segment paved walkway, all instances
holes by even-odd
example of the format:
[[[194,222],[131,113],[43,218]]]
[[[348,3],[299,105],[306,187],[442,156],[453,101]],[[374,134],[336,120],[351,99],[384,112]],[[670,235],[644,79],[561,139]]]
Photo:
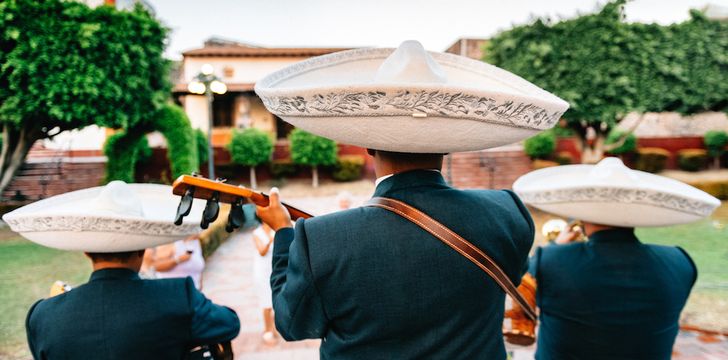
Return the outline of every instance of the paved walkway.
[[[255,252],[250,231],[236,233],[224,243],[217,250],[208,260],[206,269],[203,275],[203,292],[216,303],[224,304],[236,310],[241,320],[241,333],[233,342],[233,348],[237,359],[270,360],[293,360],[318,359],[318,349],[319,341],[315,340],[288,343],[283,341],[274,346],[265,345],[261,339],[263,329],[262,316],[253,288],[252,275],[252,263]],[[709,360],[728,359],[728,338],[720,336],[711,338],[697,333],[689,332],[681,332],[677,338],[673,360]],[[293,204],[316,214],[322,214],[332,211],[335,205],[334,197],[324,197],[322,198],[299,198],[289,201]],[[508,350],[513,360],[522,360],[533,359],[534,347],[509,347]],[[357,195],[354,200],[354,206],[359,204],[366,199]]]

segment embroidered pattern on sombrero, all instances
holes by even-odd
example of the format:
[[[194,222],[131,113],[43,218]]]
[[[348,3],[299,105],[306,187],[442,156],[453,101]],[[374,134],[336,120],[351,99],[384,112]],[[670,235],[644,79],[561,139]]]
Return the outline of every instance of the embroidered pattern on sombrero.
[[[558,190],[539,192],[519,192],[519,195],[524,202],[536,205],[541,204],[570,203],[568,202],[605,202],[632,203],[663,207],[678,211],[703,217],[710,215],[714,209],[714,207],[701,201],[692,200],[685,197],[650,190],[634,189],[589,187],[591,188],[585,188]]]
[[[269,110],[279,116],[319,116],[323,117],[334,116],[411,116],[414,111],[436,116],[455,117],[487,122],[506,124],[523,128],[543,129],[552,127],[559,119],[562,112],[558,111],[550,113],[542,107],[528,103],[519,103],[509,100],[498,102],[494,99],[486,97],[480,97],[463,93],[449,93],[437,90],[433,91],[412,91],[402,90],[390,95],[383,91],[351,92],[316,94],[309,97],[262,96],[262,101]]]
[[[68,216],[49,216],[27,217],[16,219],[8,219],[7,223],[17,232],[67,231],[72,231],[76,232],[85,231],[93,231],[148,235],[169,235],[191,233],[199,226],[195,224],[186,223],[180,226],[176,226],[171,222],[164,222],[140,221],[136,219],[102,218],[96,217],[74,216],[70,215]]]

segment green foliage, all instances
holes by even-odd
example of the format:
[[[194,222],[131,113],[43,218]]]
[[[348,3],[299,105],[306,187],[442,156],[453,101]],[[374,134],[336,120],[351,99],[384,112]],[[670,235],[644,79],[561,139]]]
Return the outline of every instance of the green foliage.
[[[635,169],[652,173],[656,173],[662,171],[665,167],[670,155],[669,151],[661,148],[653,148],[647,147],[638,149],[637,154],[637,159],[635,165]]]
[[[574,161],[573,157],[571,153],[567,151],[561,151],[554,157],[554,161],[558,163],[560,165],[568,165],[573,163]]]
[[[194,129],[194,136],[196,147],[197,147],[198,163],[200,165],[207,162],[209,156],[208,151],[208,146],[207,135],[200,129]]]
[[[291,176],[295,175],[297,171],[296,165],[289,159],[282,159],[278,160],[273,160],[270,164],[269,168],[273,177],[276,179],[280,179]]]
[[[124,132],[118,132],[108,137],[103,149],[108,161],[107,160],[105,181],[108,182],[115,180],[120,180],[129,183],[133,183],[135,179],[134,175],[137,162],[145,162],[152,153],[145,136],[136,134],[131,134]]]
[[[709,158],[706,150],[702,149],[685,149],[678,151],[677,156],[678,167],[682,170],[694,172],[706,168]]]
[[[292,161],[297,164],[312,166],[327,165],[335,165],[337,156],[337,146],[335,142],[331,140],[311,134],[300,129],[294,129],[289,136],[291,156]]]
[[[110,6],[89,7],[81,2],[56,0],[39,1],[31,0],[8,0],[0,3],[0,118],[0,122],[19,128],[37,128],[46,133],[58,126],[62,130],[82,127],[93,124],[115,128],[128,128],[140,123],[163,104],[169,94],[168,62],[162,58],[167,30],[149,13],[140,6],[131,11],[119,11]]]
[[[704,136],[704,143],[710,155],[716,157],[720,157],[724,153],[726,145],[728,145],[728,134],[724,131],[712,130],[714,131],[708,131]]]
[[[551,131],[544,131],[524,141],[524,150],[527,155],[533,159],[544,159],[549,157],[556,150],[556,135]]]
[[[228,146],[232,162],[237,164],[254,167],[270,160],[273,152],[273,143],[270,136],[265,132],[259,129],[253,128],[249,128],[241,131],[235,131]]]
[[[349,181],[358,180],[361,176],[363,168],[365,164],[365,158],[359,155],[343,155],[338,158],[334,171],[332,173],[333,179],[337,181]]]
[[[184,174],[189,174],[199,170],[198,155],[198,149],[195,143],[195,133],[186,114],[183,109],[176,105],[171,104],[167,104],[155,113],[150,129],[158,130],[163,134],[167,142],[167,156],[169,160],[172,174],[174,178]]]
[[[614,129],[609,134],[606,139],[606,144],[613,144],[618,142],[622,137],[626,136],[622,145],[608,151],[613,154],[623,154],[627,153],[634,152],[637,147],[637,138],[633,133],[625,134],[625,132],[620,130]]]
[[[485,60],[519,75],[568,101],[572,107],[563,115],[571,126],[578,129],[590,124],[605,122],[606,127],[597,126],[600,131],[608,131],[629,112],[668,111],[691,113],[709,110],[719,111],[728,109],[728,22],[710,20],[698,11],[692,11],[690,20],[670,25],[628,23],[623,21],[622,6],[626,0],[617,0],[606,4],[599,12],[556,23],[540,20],[500,33],[489,41]]]

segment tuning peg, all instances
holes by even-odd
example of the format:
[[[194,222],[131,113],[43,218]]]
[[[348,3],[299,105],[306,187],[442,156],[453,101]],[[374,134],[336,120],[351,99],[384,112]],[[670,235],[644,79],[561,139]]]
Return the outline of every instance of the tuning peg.
[[[181,199],[177,209],[176,215],[174,223],[176,225],[181,225],[185,216],[189,215],[193,202],[194,198],[194,194],[195,188],[193,187],[188,187]]]
[[[244,212],[242,206],[242,199],[238,197],[231,206],[230,212],[228,217],[228,221],[225,229],[229,233],[236,229],[241,227],[244,223],[245,219]]]
[[[215,191],[212,195],[210,199],[208,199],[203,213],[200,225],[202,229],[207,229],[210,223],[214,222],[217,218],[219,213],[219,192]]]

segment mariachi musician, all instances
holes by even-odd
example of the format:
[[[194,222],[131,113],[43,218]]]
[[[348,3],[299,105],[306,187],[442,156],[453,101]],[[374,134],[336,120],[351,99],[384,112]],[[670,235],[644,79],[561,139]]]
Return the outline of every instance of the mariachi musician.
[[[667,226],[691,222],[709,216],[720,204],[719,200],[695,188],[669,178],[629,169],[617,158],[609,157],[594,165],[571,165],[542,169],[526,174],[514,183],[514,189],[527,204],[557,215],[581,219],[588,242],[572,242],[581,233],[567,228],[557,239],[555,244],[538,248],[530,263],[529,274],[535,278],[536,299],[540,312],[540,327],[536,359],[670,359],[674,342],[679,329],[679,317],[697,277],[697,269],[687,252],[679,247],[642,244],[635,234],[635,227]]]
[[[199,231],[199,226],[188,223],[176,228],[171,222],[176,205],[169,186],[148,184],[128,184],[114,180],[105,186],[76,191],[41,200],[6,214],[3,218],[12,229],[30,240],[45,246],[64,250],[83,251],[92,263],[94,271],[87,283],[61,294],[36,302],[27,314],[26,327],[29,346],[34,359],[180,359],[190,355],[190,350],[203,345],[225,342],[237,336],[240,326],[236,313],[227,307],[215,305],[196,289],[191,278],[142,280],[138,275],[145,249],[173,241]]]
[[[373,159],[377,178],[374,196],[365,206],[296,222],[295,230],[276,190],[272,191],[269,207],[258,207],[258,216],[276,231],[273,254],[272,293],[277,329],[286,340],[321,338],[321,359],[506,359],[503,337],[504,289],[519,284],[533,240],[534,226],[530,215],[516,195],[509,191],[462,191],[448,185],[440,172],[444,154],[459,151],[480,150],[515,142],[553,126],[569,105],[563,100],[510,73],[484,63],[455,55],[426,52],[420,43],[409,40],[396,49],[359,49],[312,58],[270,75],[256,84],[256,91],[271,112],[302,129],[338,141],[367,148]],[[485,253],[501,268],[493,278],[483,270]],[[455,235],[470,242],[451,242]]]

